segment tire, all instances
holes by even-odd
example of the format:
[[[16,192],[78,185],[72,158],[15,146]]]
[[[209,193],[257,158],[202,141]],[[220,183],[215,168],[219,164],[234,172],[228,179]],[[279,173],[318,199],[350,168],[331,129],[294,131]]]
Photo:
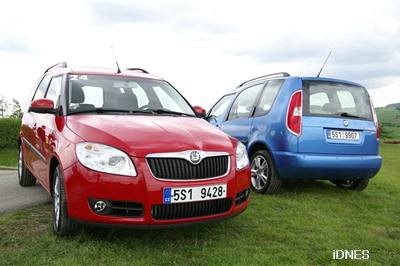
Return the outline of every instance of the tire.
[[[273,162],[269,153],[265,150],[261,150],[254,153],[251,157],[251,185],[253,190],[258,193],[272,194],[278,191],[283,183],[276,172]]]
[[[18,161],[18,177],[19,185],[23,187],[25,187],[34,186],[36,183],[36,179],[26,167],[25,165],[23,153],[22,149],[22,145],[19,146]]]
[[[62,172],[58,165],[53,172],[52,192],[53,198],[52,210],[53,224],[53,230],[55,234],[60,236],[64,236],[68,235],[72,233],[74,228],[74,225],[71,219],[69,218],[67,208],[67,203],[63,177]]]
[[[362,191],[366,189],[369,183],[369,179],[358,179],[354,180],[350,180],[330,181],[333,183],[339,188],[344,189],[354,190],[358,191]]]

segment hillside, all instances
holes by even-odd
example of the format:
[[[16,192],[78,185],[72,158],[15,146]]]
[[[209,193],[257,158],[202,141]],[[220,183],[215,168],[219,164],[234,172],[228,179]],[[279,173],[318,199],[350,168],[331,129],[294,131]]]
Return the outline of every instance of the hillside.
[[[392,103],[394,104],[390,104],[385,107],[389,108],[395,108],[400,109],[400,103]]]

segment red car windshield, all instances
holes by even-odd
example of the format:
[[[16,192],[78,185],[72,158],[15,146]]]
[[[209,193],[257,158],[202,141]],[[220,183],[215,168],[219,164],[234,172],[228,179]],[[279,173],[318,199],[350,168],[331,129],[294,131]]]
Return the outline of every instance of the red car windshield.
[[[88,112],[120,112],[160,114],[178,114],[191,116],[195,116],[193,110],[183,97],[169,84],[165,81],[139,78],[109,76],[105,75],[68,75],[69,88],[68,107],[70,114]]]

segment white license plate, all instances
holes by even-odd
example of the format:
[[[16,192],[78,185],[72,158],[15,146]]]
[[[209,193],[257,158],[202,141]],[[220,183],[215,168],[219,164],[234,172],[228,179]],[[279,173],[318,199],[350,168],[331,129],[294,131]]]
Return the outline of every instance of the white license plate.
[[[164,188],[163,195],[163,200],[164,204],[177,203],[183,202],[202,201],[209,200],[213,199],[226,198],[227,192],[227,184],[221,184],[219,185],[208,186],[190,187]]]
[[[329,139],[346,140],[351,140],[358,141],[360,138],[360,133],[356,131],[349,131],[333,130],[329,130],[328,133],[328,137]]]

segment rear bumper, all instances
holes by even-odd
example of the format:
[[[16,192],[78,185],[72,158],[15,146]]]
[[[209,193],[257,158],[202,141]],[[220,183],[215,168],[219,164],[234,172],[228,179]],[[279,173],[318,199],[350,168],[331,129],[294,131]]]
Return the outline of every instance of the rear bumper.
[[[274,152],[273,156],[277,170],[281,178],[286,179],[328,179],[333,180],[348,179],[371,178],[375,176],[380,169],[382,164],[382,157],[378,155],[370,155],[366,156],[358,155],[337,155],[315,154],[306,154],[286,152]]]

